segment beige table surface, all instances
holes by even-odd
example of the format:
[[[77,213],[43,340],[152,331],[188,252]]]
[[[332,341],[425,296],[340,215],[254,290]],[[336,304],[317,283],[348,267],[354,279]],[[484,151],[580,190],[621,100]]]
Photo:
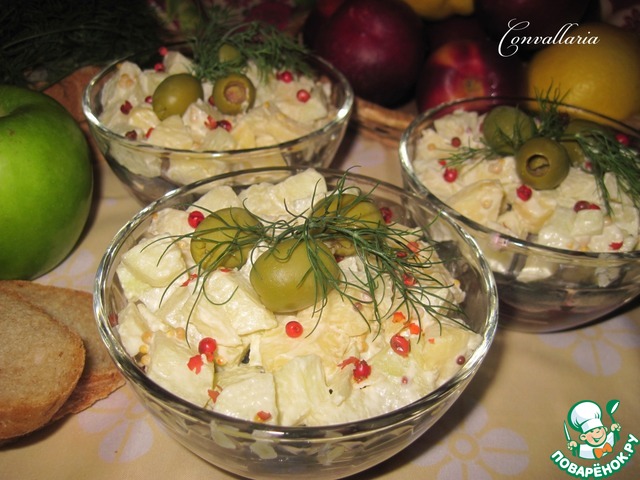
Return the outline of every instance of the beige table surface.
[[[564,333],[538,335],[499,330],[485,363],[459,400],[435,427],[402,453],[372,469],[357,475],[354,479],[416,480],[429,479],[553,479],[572,478],[552,461],[551,456],[558,450],[578,467],[593,467],[594,462],[571,457],[562,426],[572,405],[585,400],[593,400],[604,410],[609,399],[620,400],[614,419],[622,426],[622,434],[612,453],[595,462],[602,467],[596,472],[614,479],[640,479],[640,458],[634,454],[639,445],[629,442],[630,453],[623,449],[629,438],[640,438],[640,302],[591,326]],[[125,386],[85,411],[0,451],[0,480],[110,479],[204,479],[217,480],[238,478],[209,465],[172,440],[143,408],[130,388]],[[98,197],[87,233],[71,256],[55,270],[38,280],[42,283],[91,291],[97,266],[102,253],[119,228],[141,208],[110,171],[102,159],[97,162]],[[342,169],[357,165],[356,171],[400,185],[400,172],[395,149],[367,137],[350,132],[333,166]],[[611,421],[604,412],[604,425],[610,427]],[[571,436],[577,440],[579,433],[570,429]]]

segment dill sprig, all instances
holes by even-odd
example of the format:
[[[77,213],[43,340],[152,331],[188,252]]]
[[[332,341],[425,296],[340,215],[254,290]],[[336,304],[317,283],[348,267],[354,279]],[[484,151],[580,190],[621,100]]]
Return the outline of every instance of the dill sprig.
[[[374,320],[379,327],[383,319],[395,311],[403,309],[408,318],[417,317],[420,322],[421,316],[420,307],[438,321],[444,317],[457,321],[462,313],[459,307],[437,293],[438,290],[451,287],[429,273],[441,262],[432,245],[415,241],[425,236],[419,228],[409,229],[393,223],[383,226],[366,226],[360,221],[349,216],[348,211],[360,202],[368,202],[373,191],[364,193],[354,187],[345,190],[339,185],[337,189],[323,201],[330,202],[333,197],[355,192],[356,198],[352,203],[343,205],[330,215],[323,217],[307,217],[305,221],[306,227],[310,232],[324,227],[324,232],[314,235],[313,239],[329,242],[340,240],[352,243],[355,254],[363,265],[363,279],[354,274],[354,281],[349,281],[344,278],[328,278],[334,289],[358,310],[359,304],[368,304],[372,306]],[[398,300],[384,308],[383,300],[388,297]],[[387,280],[390,282],[391,292],[386,291]],[[350,294],[350,290],[355,290],[356,294]]]
[[[305,46],[273,25],[258,21],[241,22],[237,16],[224,9],[213,7],[209,15],[209,19],[196,34],[192,41],[194,46],[195,74],[200,78],[206,79],[212,82],[233,73],[243,73],[246,69],[249,61],[254,62],[261,75],[265,76],[277,70],[289,70],[293,73],[309,74],[311,70],[305,58],[309,53]],[[236,57],[220,62],[219,51],[224,44],[233,47],[237,53]]]
[[[485,144],[481,147],[472,147],[468,145],[458,147],[456,150],[449,152],[443,159],[447,167],[459,167],[472,161],[479,164],[481,161],[499,158],[501,155],[488,145]]]
[[[628,195],[634,204],[635,208],[640,209],[640,155],[638,151],[623,144],[608,132],[597,129],[585,130],[574,135],[574,139],[582,149],[591,161],[589,171],[593,174],[609,215],[611,211],[610,201],[611,197],[605,182],[605,174],[609,172],[614,176],[618,190]]]
[[[94,0],[90,1],[60,0],[37,1],[33,0],[22,0],[18,2],[3,2],[3,7],[0,11],[0,83],[43,89],[67,76],[80,67],[107,63],[115,58],[143,50],[155,48],[167,34],[162,23],[146,0]]]
[[[537,117],[536,132],[536,136],[546,137],[557,140],[562,136],[567,126],[569,120],[569,116],[561,111],[560,107],[566,95],[561,95],[560,91],[550,86],[548,90],[543,94],[538,93],[536,97],[536,101],[539,107],[539,111]]]
[[[315,192],[312,197],[312,209],[301,214],[290,213],[291,218],[272,221],[253,214],[260,221],[260,225],[223,225],[199,232],[161,237],[157,242],[170,238],[172,244],[202,236],[221,229],[236,228],[239,235],[228,235],[228,241],[215,242],[215,261],[208,261],[207,255],[175,279],[172,284],[179,281],[182,276],[195,274],[198,297],[206,296],[205,285],[210,275],[223,266],[225,254],[237,251],[247,245],[258,245],[267,251],[272,250],[281,242],[292,238],[305,245],[311,268],[305,275],[312,275],[320,289],[314,301],[314,313],[319,323],[329,294],[333,289],[350,303],[368,324],[370,331],[379,332],[383,320],[396,311],[403,310],[407,318],[416,318],[420,324],[424,312],[440,323],[445,318],[467,329],[462,309],[441,292],[451,287],[440,273],[433,275],[434,267],[444,262],[438,257],[434,244],[428,243],[421,228],[409,228],[399,224],[371,225],[349,215],[348,211],[361,202],[369,202],[374,191],[364,192],[358,187],[346,186],[344,175],[330,194],[318,199]],[[362,276],[354,274],[351,281],[346,275],[334,276],[327,268],[320,256],[324,253],[315,247],[318,242],[330,243],[341,240],[352,243],[354,253],[360,261],[363,269]],[[320,203],[329,202],[345,194],[354,195],[354,200],[347,205],[342,205],[327,215],[313,215],[314,210]],[[362,311],[362,305],[370,305],[373,311],[373,325]]]

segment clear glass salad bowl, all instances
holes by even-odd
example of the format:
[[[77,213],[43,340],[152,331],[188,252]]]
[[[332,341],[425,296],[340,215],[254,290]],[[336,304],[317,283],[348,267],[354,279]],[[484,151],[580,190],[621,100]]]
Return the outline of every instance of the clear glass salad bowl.
[[[329,167],[344,136],[354,104],[354,94],[346,78],[330,64],[317,56],[308,55],[308,63],[320,82],[331,85],[330,105],[335,113],[325,125],[301,137],[271,146],[243,149],[208,151],[195,151],[155,146],[143,141],[128,138],[109,129],[99,118],[104,110],[102,97],[106,82],[116,74],[122,61],[131,61],[143,68],[151,68],[163,59],[159,52],[145,52],[116,60],[96,75],[89,83],[84,92],[82,102],[83,112],[88,121],[89,129],[99,149],[118,178],[145,205],[173,189],[200,179],[224,173],[246,169],[275,166]],[[169,48],[189,56],[191,51],[187,45],[180,44]]]
[[[446,266],[461,283],[466,298],[461,306],[469,327],[481,336],[480,344],[454,377],[418,401],[384,415],[344,424],[310,427],[284,427],[233,418],[199,407],[172,394],[152,381],[125,350],[117,332],[117,314],[127,302],[116,276],[116,268],[123,256],[137,241],[159,210],[168,207],[183,209],[214,185],[227,184],[241,190],[261,180],[276,182],[305,169],[301,167],[283,167],[271,169],[256,169],[226,174],[179,188],[147,206],[120,230],[109,246],[99,266],[95,283],[94,306],[100,334],[113,359],[146,408],[165,428],[170,435],[189,450],[217,467],[247,478],[261,479],[292,478],[337,479],[365,470],[387,459],[413,442],[430,429],[462,393],[481,365],[493,340],[497,324],[497,291],[492,274],[475,241],[443,212],[424,200],[395,186],[353,173],[347,175],[347,185],[357,185],[367,192],[376,187],[371,197],[378,205],[390,208],[395,218],[407,225],[420,227],[426,238],[431,238]],[[324,176],[331,191],[346,173],[324,169],[315,169]]]
[[[609,251],[600,253],[551,247],[516,237],[477,222],[457,211],[436,195],[429,186],[430,179],[417,171],[415,162],[419,155],[420,141],[424,131],[432,128],[441,118],[460,110],[485,113],[497,105],[515,106],[535,116],[539,111],[539,100],[499,98],[491,97],[458,100],[441,105],[418,116],[401,136],[399,154],[404,183],[408,190],[417,194],[427,202],[446,212],[477,240],[490,264],[498,286],[500,305],[500,327],[534,333],[554,332],[581,326],[607,316],[632,300],[640,293],[640,250],[623,252]],[[638,150],[640,146],[640,133],[629,126],[596,113],[560,103],[558,108],[571,118],[585,119],[623,135],[631,148]],[[475,199],[478,209],[481,200]]]

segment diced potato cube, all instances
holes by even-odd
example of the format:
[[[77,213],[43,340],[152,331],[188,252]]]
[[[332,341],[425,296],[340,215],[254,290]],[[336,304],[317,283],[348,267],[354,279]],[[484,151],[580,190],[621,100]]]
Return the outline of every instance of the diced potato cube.
[[[311,96],[308,101],[303,103],[294,97],[293,99],[277,102],[276,105],[284,114],[295,121],[310,124],[317,120],[321,119],[327,116],[328,112],[326,105],[317,95],[314,91],[314,95]]]
[[[120,164],[132,173],[147,177],[155,177],[161,175],[162,163],[162,159],[158,156],[152,153],[148,154],[137,151],[133,151],[127,146],[118,142],[111,142],[109,146],[110,149],[109,154]],[[123,134],[128,130],[125,126]],[[114,128],[115,132],[119,129]]]
[[[640,227],[640,212],[631,204],[611,203],[612,215],[612,220],[623,230],[629,234],[637,238]]]
[[[206,283],[206,294],[201,297],[199,304],[202,308],[220,313],[239,335],[247,335],[258,331],[272,329],[278,325],[274,314],[263,305],[246,279],[240,274],[234,271],[228,272],[217,270],[210,273]]]
[[[318,317],[311,317],[310,309],[295,316],[282,316],[279,326],[265,332],[259,342],[259,352],[264,368],[274,372],[296,356],[314,354],[321,358],[327,375],[335,369],[336,365],[346,358],[347,354],[355,340],[338,327],[323,321],[318,322]],[[286,333],[285,324],[291,320],[299,321],[303,328],[303,335],[297,338],[290,338]]]
[[[310,192],[315,192],[316,200],[322,197],[328,190],[324,178],[316,170],[310,169],[291,177],[275,185],[267,183],[254,184],[239,195],[248,210],[261,217],[271,219],[285,216],[290,218],[290,211],[295,215],[305,212],[311,205],[311,199]]]
[[[557,204],[555,194],[550,191],[534,190],[532,195],[528,200],[524,201],[517,197],[515,189],[511,192],[507,192],[507,197],[513,208],[521,218],[523,224],[528,231],[532,233],[537,233],[547,220],[553,213]]]
[[[590,238],[588,245],[589,248],[595,251],[600,251],[604,252],[609,251],[628,251],[635,245],[635,241],[631,238],[615,224],[611,224],[604,227],[601,233],[602,234],[594,235]]]
[[[133,127],[146,132],[157,125],[159,121],[155,113],[148,104],[142,104],[134,107],[130,112],[128,116],[128,123]]]
[[[309,412],[319,408],[322,403],[329,401],[329,390],[326,383],[320,358],[315,355],[298,356],[288,362],[274,374],[281,424],[287,426],[300,425],[305,423],[305,419]]]
[[[186,150],[192,150],[194,143],[188,130],[184,125],[180,117],[176,115],[172,115],[167,118],[157,125],[150,133],[147,139],[150,144],[162,147]]]
[[[510,270],[513,260],[514,254],[502,248],[501,247],[501,239],[497,235],[489,238],[490,239],[482,238],[477,238],[478,243],[489,264],[492,271],[500,273],[505,273]]]
[[[558,270],[558,264],[547,260],[542,256],[531,255],[527,257],[527,260],[524,266],[518,274],[517,280],[523,282],[530,282],[542,280],[551,276]]]
[[[556,189],[558,201],[563,203],[560,204],[567,208],[572,208],[576,202],[581,200],[593,203],[600,203],[598,191],[593,180],[593,175],[580,169],[572,168],[568,175],[560,185]]]
[[[126,298],[130,301],[136,301],[150,288],[149,284],[137,278],[129,268],[124,263],[120,263],[116,269],[117,278],[123,289]]]
[[[571,230],[571,236],[596,235],[602,233],[604,225],[604,217],[601,210],[591,209],[584,209],[577,212]]]
[[[574,245],[574,240],[572,237],[572,228],[576,215],[572,208],[562,207],[558,207],[550,218],[546,222],[540,230],[538,234],[537,243],[547,246],[565,249],[571,249]]]
[[[214,411],[237,418],[253,421],[261,421],[265,423],[278,423],[279,411],[276,401],[276,389],[273,374],[261,371],[253,367],[244,367],[240,366],[227,376],[221,373],[218,380],[220,394],[213,405]]]
[[[223,185],[219,186],[215,186],[200,198],[193,206],[189,208],[189,211],[198,210],[203,211],[206,217],[207,212],[211,212],[230,207],[242,207],[242,203],[233,189],[227,185]]]
[[[185,343],[162,334],[157,334],[154,338],[150,352],[151,362],[148,367],[147,373],[150,379],[154,381],[171,392],[199,406],[203,406],[210,401],[208,390],[212,388],[215,375],[213,365],[204,361],[199,374],[189,369],[188,365],[189,361],[196,353],[186,347]]]
[[[146,343],[143,339],[143,335],[147,334],[147,332],[151,332],[151,328],[147,323],[145,319],[138,310],[135,303],[128,303],[124,309],[118,313],[118,323],[117,330],[123,345],[129,355],[134,356],[139,352],[141,346]]]
[[[181,53],[174,50],[170,50],[164,57],[163,62],[166,72],[171,75],[181,73],[191,73],[193,69],[193,61]]]
[[[201,142],[201,149],[208,151],[224,151],[236,149],[236,143],[232,135],[223,128],[215,128],[215,129],[207,131]]]
[[[182,276],[185,272],[186,266],[180,250],[171,240],[165,236],[156,236],[142,241],[133,247],[123,255],[122,262],[135,277],[153,287],[165,287],[170,286],[171,282]]]
[[[461,356],[467,359],[482,341],[482,337],[474,332],[443,320],[439,323],[433,322],[425,326],[421,341],[412,343],[411,356],[418,364],[422,370],[434,372],[436,376],[436,387],[451,377],[461,368],[456,359]]]
[[[183,158],[171,157],[166,173],[167,178],[181,185],[188,184],[204,178],[228,172],[228,167],[223,161],[210,158],[203,159],[193,158]]]
[[[446,201],[454,209],[463,215],[479,223],[484,224],[488,222],[495,222],[498,218],[502,205],[504,194],[500,181],[494,180],[480,180],[460,190]]]
[[[188,222],[188,212],[171,208],[164,208],[155,213],[149,226],[148,233],[153,236],[168,235],[178,236],[190,233],[193,229]]]

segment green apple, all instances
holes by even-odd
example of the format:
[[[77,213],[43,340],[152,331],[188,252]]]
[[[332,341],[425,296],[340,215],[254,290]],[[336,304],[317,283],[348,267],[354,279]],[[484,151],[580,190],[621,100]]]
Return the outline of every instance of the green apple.
[[[0,279],[34,279],[46,273],[61,263],[69,254],[77,242],[87,221],[91,205],[93,186],[93,170],[88,143],[78,124],[63,106],[45,94],[10,85],[0,85]]]

